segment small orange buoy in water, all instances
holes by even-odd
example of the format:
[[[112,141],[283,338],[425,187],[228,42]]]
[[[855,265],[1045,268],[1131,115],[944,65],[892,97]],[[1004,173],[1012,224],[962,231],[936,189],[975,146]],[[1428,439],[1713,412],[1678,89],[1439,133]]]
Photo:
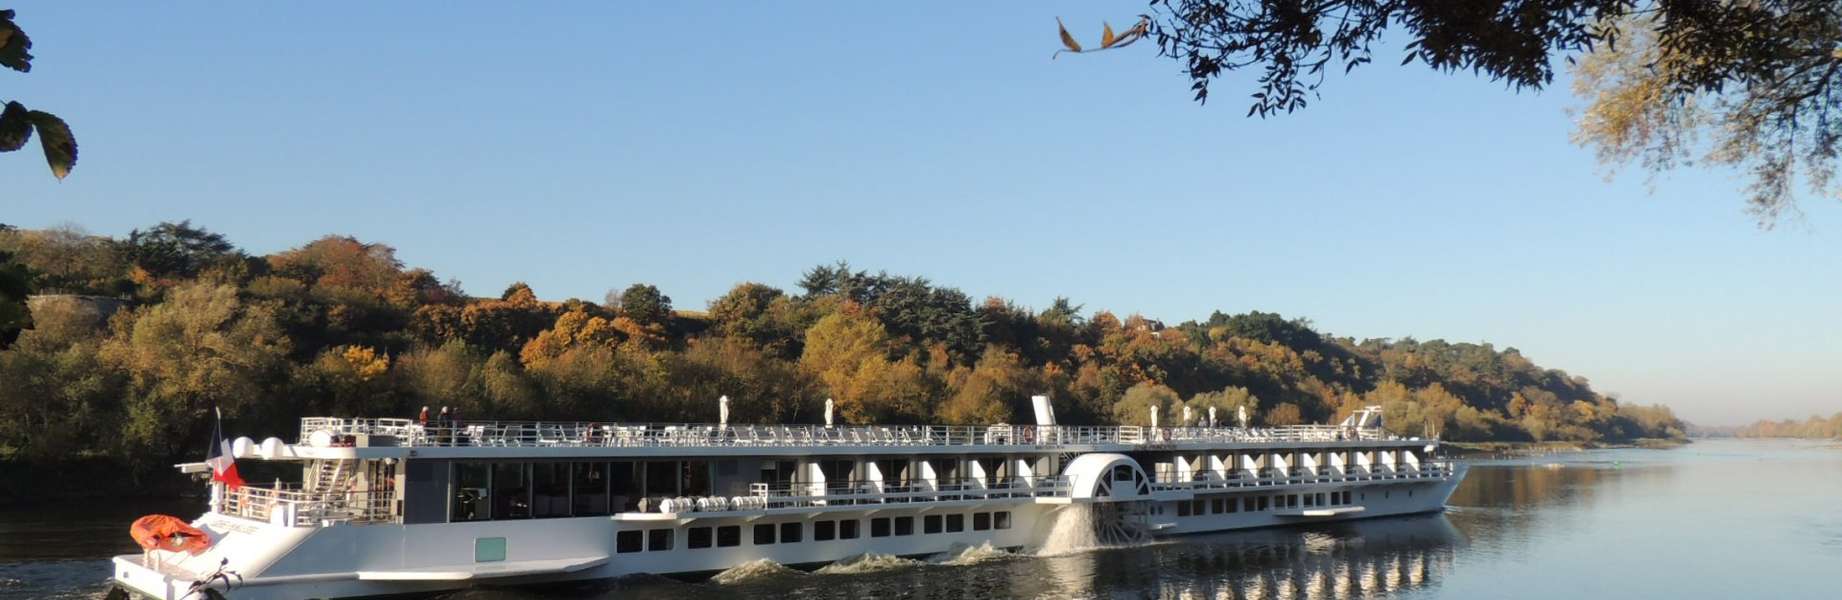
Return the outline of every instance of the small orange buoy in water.
[[[212,543],[208,533],[192,526],[177,517],[165,515],[146,515],[134,521],[130,529],[131,536],[146,552],[157,549],[177,552],[181,551],[196,555],[208,548]]]

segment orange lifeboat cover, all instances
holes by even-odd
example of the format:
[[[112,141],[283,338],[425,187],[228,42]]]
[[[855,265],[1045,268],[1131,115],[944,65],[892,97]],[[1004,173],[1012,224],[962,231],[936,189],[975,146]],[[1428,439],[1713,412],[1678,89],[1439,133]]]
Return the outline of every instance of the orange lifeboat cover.
[[[145,550],[149,551],[157,549],[177,552],[181,551],[196,555],[202,552],[211,545],[211,539],[206,532],[190,525],[177,517],[156,514],[144,516],[133,522],[130,532],[133,539]]]

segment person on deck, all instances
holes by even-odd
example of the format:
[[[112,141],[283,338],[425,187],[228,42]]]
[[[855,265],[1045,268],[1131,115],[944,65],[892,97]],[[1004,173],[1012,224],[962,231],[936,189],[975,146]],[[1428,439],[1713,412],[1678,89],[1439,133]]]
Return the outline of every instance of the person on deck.
[[[417,420],[417,424],[425,428],[429,425],[429,419],[430,415],[428,406],[423,406],[420,411]]]
[[[443,406],[440,410],[437,419],[437,427],[439,443],[446,445],[452,437],[451,424],[451,417],[449,407]]]

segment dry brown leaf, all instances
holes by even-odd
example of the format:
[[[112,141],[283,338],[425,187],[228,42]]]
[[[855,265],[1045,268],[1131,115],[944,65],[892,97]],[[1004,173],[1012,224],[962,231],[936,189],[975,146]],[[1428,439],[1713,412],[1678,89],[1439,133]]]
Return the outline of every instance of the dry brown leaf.
[[[1068,51],[1079,53],[1083,51],[1081,46],[1067,30],[1058,17],[1057,18],[1058,28],[1061,40]]]
[[[1112,46],[1116,40],[1114,32],[1110,26],[1110,24],[1103,21],[1103,28],[1104,26],[1101,48],[1108,48]]]

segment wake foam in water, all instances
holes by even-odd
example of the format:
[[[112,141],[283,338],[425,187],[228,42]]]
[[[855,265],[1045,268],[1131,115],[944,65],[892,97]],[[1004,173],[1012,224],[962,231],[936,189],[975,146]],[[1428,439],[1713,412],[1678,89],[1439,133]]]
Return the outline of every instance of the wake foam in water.
[[[711,581],[718,584],[726,585],[740,583],[770,577],[789,575],[803,575],[803,573],[780,564],[772,560],[763,558],[754,560],[739,564],[712,577]]]
[[[849,557],[833,563],[817,570],[818,574],[856,574],[908,568],[925,564],[921,561],[885,554],[871,553]]]
[[[1093,510],[1090,505],[1071,505],[1057,513],[1055,521],[1042,546],[1035,551],[1036,556],[1054,556],[1080,552],[1097,548],[1103,545],[1098,538],[1094,521]]]
[[[987,541],[975,546],[962,546],[942,554],[936,562],[944,565],[957,566],[970,565],[1011,556],[1011,554],[1002,549],[994,547]]]

